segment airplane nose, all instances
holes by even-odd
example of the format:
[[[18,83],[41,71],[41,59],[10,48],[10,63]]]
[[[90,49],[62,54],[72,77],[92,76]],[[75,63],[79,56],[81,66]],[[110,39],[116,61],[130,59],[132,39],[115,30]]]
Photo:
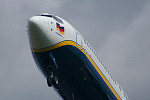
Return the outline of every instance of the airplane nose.
[[[31,17],[28,21],[28,25],[29,35],[30,45],[32,49],[36,49],[48,47],[51,43],[50,39],[48,37],[48,28],[49,30],[48,26],[49,28],[48,24],[49,26],[47,19],[41,16],[33,16],[35,17]]]

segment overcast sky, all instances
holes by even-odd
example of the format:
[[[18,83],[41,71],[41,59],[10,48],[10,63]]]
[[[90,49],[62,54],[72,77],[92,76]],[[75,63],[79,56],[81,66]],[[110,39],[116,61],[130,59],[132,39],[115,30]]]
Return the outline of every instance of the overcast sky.
[[[29,45],[26,25],[29,18],[35,15],[37,15],[43,12],[47,12],[61,17],[73,25],[88,41],[93,47],[103,61],[106,66],[123,89],[131,100],[150,100],[150,1],[146,0],[0,0],[0,52],[0,100],[61,100],[52,88],[48,88],[46,81],[36,66],[32,57]]]

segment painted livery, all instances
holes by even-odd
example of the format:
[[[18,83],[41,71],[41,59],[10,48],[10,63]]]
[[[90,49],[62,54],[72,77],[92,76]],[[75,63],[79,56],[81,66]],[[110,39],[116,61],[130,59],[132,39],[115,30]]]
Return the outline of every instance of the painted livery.
[[[61,18],[60,17],[45,13],[40,14],[42,15],[31,17],[28,22],[29,38],[31,48],[34,59],[39,69],[43,74],[47,80],[47,83],[49,87],[53,86],[55,90],[59,93],[64,100],[128,100],[128,98],[119,85],[112,76],[108,70],[104,67],[102,62],[99,58],[94,50],[91,46],[73,26],[66,21]]]

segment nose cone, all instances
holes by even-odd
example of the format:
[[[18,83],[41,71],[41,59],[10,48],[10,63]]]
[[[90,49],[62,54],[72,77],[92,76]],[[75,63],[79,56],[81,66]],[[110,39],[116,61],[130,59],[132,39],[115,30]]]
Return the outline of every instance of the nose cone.
[[[35,17],[31,17],[28,21],[29,38],[31,48],[34,49],[39,49],[47,47],[51,45],[51,42],[49,38],[48,39],[49,30],[49,26],[48,19],[44,17],[40,16],[33,16]]]

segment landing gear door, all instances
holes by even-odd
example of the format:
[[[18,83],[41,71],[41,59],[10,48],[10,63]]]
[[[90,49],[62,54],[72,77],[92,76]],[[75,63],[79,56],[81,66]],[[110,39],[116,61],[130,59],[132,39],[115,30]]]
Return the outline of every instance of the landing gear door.
[[[76,32],[76,44],[81,50],[82,48],[82,38],[78,32]]]

